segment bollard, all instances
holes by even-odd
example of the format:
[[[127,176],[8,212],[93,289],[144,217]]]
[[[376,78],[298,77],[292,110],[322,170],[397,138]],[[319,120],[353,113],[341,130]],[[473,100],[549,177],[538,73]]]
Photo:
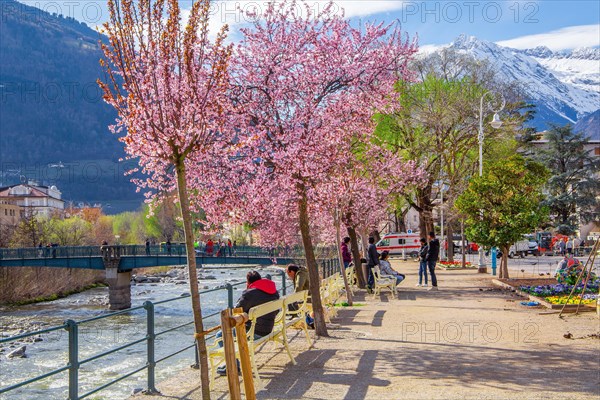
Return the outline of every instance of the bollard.
[[[155,387],[155,369],[156,365],[155,358],[155,342],[154,319],[154,304],[147,300],[143,305],[147,313],[147,337],[146,335],[147,343],[147,388],[145,392],[147,394],[154,394],[159,393]]]
[[[496,276],[497,261],[497,249],[496,247],[492,247],[490,253],[491,257],[491,261],[492,275],[495,276]]]
[[[68,320],[64,322],[67,325],[66,330],[68,330],[68,357],[69,377],[68,400],[78,400],[78,371],[79,367],[78,356],[78,326],[76,322],[72,320]]]
[[[224,285],[227,291],[228,301],[228,308],[233,308],[233,286],[230,284],[228,283]]]
[[[189,366],[193,369],[198,369],[200,368],[200,364],[198,352],[198,348],[197,341],[195,341],[194,345],[195,363]]]

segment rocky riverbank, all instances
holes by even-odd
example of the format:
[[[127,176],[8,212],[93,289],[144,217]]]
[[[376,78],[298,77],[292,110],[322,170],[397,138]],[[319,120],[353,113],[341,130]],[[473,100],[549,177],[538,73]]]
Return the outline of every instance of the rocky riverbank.
[[[0,344],[0,362],[4,359],[21,358],[26,358],[27,356],[26,350],[27,346],[44,340],[41,334],[28,337],[12,342]],[[48,327],[48,323],[41,321],[16,321],[7,321],[6,325],[0,326],[0,339],[16,336],[29,332],[33,332],[42,330]]]
[[[189,278],[187,267],[183,266],[176,266],[165,272],[160,269],[158,271],[151,269],[144,269],[136,270],[132,276],[131,285],[139,284],[166,283],[172,283],[178,285],[188,284]],[[212,281],[217,280],[217,276],[214,273],[198,270],[198,278],[199,282],[204,281]],[[208,289],[209,285],[201,285],[200,289]],[[221,274],[225,274],[227,271],[221,271]]]

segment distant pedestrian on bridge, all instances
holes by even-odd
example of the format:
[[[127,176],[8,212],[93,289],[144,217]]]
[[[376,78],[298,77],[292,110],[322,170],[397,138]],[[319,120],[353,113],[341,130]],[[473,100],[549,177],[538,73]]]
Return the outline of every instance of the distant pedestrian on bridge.
[[[100,248],[101,255],[104,257],[108,254],[108,250],[107,245],[108,247],[108,243],[105,239],[104,241],[102,241]]]
[[[213,241],[209,238],[206,244],[205,251],[205,252],[207,256],[211,256],[213,255],[214,245]]]

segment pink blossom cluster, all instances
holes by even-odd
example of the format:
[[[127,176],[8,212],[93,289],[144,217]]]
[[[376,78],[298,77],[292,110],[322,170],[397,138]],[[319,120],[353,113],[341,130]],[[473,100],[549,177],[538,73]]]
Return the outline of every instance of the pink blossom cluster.
[[[295,2],[270,2],[265,13],[251,28],[242,29],[243,40],[234,48],[223,45],[224,31],[213,44],[207,37],[207,21],[197,20],[187,23],[192,26],[176,34],[177,15],[166,19],[141,16],[147,29],[139,34],[138,49],[122,49],[131,52],[131,63],[114,69],[131,69],[123,85],[126,93],[106,100],[120,111],[114,132],[127,128],[123,139],[128,155],[137,158],[148,179],[136,182],[142,188],[154,189],[154,194],[174,191],[176,183],[172,166],[179,157],[185,159],[191,210],[205,210],[210,230],[224,221],[253,223],[265,244],[295,244],[299,242],[299,204],[306,200],[312,235],[326,241],[334,240],[333,215],[339,209],[346,225],[374,227],[385,218],[391,198],[405,190],[408,185],[419,185],[424,173],[413,163],[403,161],[373,141],[374,114],[391,110],[397,106],[395,87],[396,81],[414,79],[407,63],[417,50],[416,43],[403,36],[398,25],[370,24],[355,29],[329,5],[315,15],[305,2],[299,2],[307,9],[300,13]],[[153,32],[171,32],[167,42]],[[119,29],[107,23],[106,29]]]

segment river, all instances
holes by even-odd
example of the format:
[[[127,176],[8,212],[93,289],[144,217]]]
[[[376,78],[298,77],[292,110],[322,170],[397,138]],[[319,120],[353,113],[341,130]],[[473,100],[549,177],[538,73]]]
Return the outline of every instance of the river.
[[[78,321],[109,313],[107,309],[108,288],[97,288],[54,301],[15,307],[0,307],[0,336],[12,336],[22,331],[34,331],[62,324],[67,319]],[[34,343],[27,343],[26,358],[7,359],[6,355],[11,349],[6,343],[1,345],[5,349],[0,355],[0,387],[5,387],[67,365],[68,334],[65,329],[41,335],[42,340]],[[79,361],[97,354],[146,336],[146,312],[142,309],[125,314],[79,325]],[[146,361],[146,341],[105,357],[83,364],[79,371],[79,394],[81,395],[118,377],[144,365]],[[53,376],[1,395],[0,399],[30,400],[35,399],[64,399],[68,397],[68,371]],[[146,283],[132,285],[132,307],[140,306],[146,301],[154,302],[178,297],[189,292],[189,285],[176,282]],[[191,300],[187,298],[155,306],[155,333],[192,321]],[[245,281],[245,274],[251,267],[237,269],[222,266],[201,269],[200,288],[209,289],[228,283],[234,284]],[[193,342],[193,324],[157,337],[156,342],[156,361]],[[126,399],[136,388],[146,388],[146,372],[145,370],[88,397],[92,399]],[[192,348],[159,363],[156,368],[156,382],[160,382],[196,362]],[[227,308],[227,291],[220,290],[201,295],[204,316]],[[271,273],[280,290],[281,280],[274,270],[266,268],[260,274]],[[205,327],[218,325],[218,315],[205,322]],[[234,287],[234,301],[238,298],[245,286]]]

